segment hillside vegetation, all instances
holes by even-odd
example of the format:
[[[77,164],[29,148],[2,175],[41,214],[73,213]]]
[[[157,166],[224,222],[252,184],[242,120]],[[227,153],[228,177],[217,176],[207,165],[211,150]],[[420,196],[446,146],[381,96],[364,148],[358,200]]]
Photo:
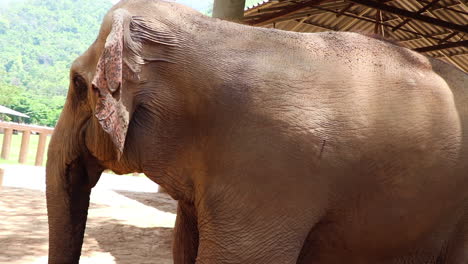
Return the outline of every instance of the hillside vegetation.
[[[68,87],[68,70],[71,62],[93,42],[97,34],[103,16],[112,5],[111,1],[79,0],[23,0],[19,1],[9,1],[0,11],[0,104],[27,114],[32,118],[24,121],[32,123],[53,126],[57,119],[62,107]]]
[[[64,102],[68,88],[68,73],[70,65],[76,57],[86,50],[96,37],[101,23],[102,18],[112,5],[111,0],[0,0],[0,104],[29,115],[31,118],[22,121],[36,124],[54,126],[58,118]],[[212,0],[179,0],[180,3],[191,5],[206,14],[211,14]],[[251,6],[260,0],[246,0],[246,6]],[[0,116],[1,119],[10,119],[5,116]]]

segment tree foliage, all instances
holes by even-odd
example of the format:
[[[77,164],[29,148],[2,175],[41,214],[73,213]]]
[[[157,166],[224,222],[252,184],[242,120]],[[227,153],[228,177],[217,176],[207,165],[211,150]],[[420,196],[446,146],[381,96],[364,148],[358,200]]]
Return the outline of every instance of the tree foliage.
[[[31,123],[53,126],[58,118],[68,89],[68,74],[69,68],[74,59],[86,50],[96,37],[101,23],[102,18],[112,5],[111,1],[79,0],[23,0],[21,1],[10,1],[0,7],[0,104],[29,115],[31,118],[24,121]]]

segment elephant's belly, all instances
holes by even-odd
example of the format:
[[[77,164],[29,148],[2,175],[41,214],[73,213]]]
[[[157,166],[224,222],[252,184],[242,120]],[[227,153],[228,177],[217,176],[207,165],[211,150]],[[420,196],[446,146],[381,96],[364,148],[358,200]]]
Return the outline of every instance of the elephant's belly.
[[[312,264],[356,263],[363,264],[369,263],[376,264],[411,263],[418,264],[445,263],[437,261],[455,232],[455,228],[461,217],[455,213],[462,211],[463,207],[430,199],[415,197],[408,199],[404,197],[387,195],[383,194],[379,196],[366,196],[357,201],[353,198],[349,198],[347,206],[337,208],[315,226],[311,230],[303,247],[299,263]],[[436,196],[432,198],[448,199]]]
[[[455,168],[447,164],[443,158],[435,158],[432,163],[426,162],[432,166],[423,166],[416,162],[410,163],[411,158],[416,160],[416,155],[408,155],[404,158],[398,155],[386,164],[386,159],[377,155],[373,157],[375,162],[356,162],[342,171],[336,178],[340,182],[332,190],[326,215],[312,228],[304,245],[298,263],[310,264],[347,263],[374,263],[404,263],[425,264],[436,263],[439,256],[447,247],[463,214],[468,213],[467,198],[468,183],[464,168]],[[428,159],[428,155],[419,155],[419,160]]]
[[[302,249],[298,264],[340,264],[344,263],[349,264],[400,264],[404,263],[421,264],[441,264],[445,262],[437,262],[445,247],[449,234],[441,240],[431,237],[415,242],[402,241],[401,234],[407,231],[402,228],[400,233],[393,233],[381,232],[381,234],[385,234],[387,238],[382,238],[381,235],[374,236],[370,230],[366,235],[364,231],[361,237],[343,237],[343,234],[329,228],[324,223],[317,226],[310,233]]]
[[[422,264],[438,264],[446,262],[437,262],[441,254],[443,254],[448,242],[453,234],[453,227],[457,225],[448,220],[444,225],[421,228],[416,221],[410,224],[404,221],[391,223],[383,221],[379,223],[363,223],[359,226],[351,221],[345,224],[338,224],[331,222],[325,220],[314,227],[311,231],[302,249],[299,264],[336,264],[340,263],[355,264],[395,264],[407,263]]]

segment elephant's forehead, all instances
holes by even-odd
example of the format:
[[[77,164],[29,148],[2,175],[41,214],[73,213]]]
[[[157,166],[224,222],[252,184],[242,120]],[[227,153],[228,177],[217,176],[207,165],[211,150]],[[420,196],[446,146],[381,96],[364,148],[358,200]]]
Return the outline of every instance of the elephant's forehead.
[[[91,80],[95,71],[98,60],[102,52],[102,48],[103,44],[98,45],[97,41],[92,45],[91,45],[87,51],[80,56],[72,63],[70,71],[73,73],[77,73],[89,80]]]
[[[113,15],[114,11],[112,8],[104,17],[99,32],[96,42],[101,41],[105,41],[105,40],[110,32],[111,30],[113,19]]]

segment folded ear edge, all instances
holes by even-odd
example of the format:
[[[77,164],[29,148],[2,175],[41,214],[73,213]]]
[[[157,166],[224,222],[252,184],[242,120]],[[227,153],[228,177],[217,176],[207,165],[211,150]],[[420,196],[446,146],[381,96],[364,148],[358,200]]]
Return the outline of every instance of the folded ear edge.
[[[95,115],[104,131],[109,135],[116,148],[117,156],[119,160],[124,149],[125,141],[129,123],[129,110],[124,104],[120,95],[123,91],[124,87],[122,87],[123,83],[124,69],[127,76],[132,69],[124,65],[124,46],[124,31],[128,29],[129,21],[131,17],[127,11],[123,9],[117,9],[113,14],[111,30],[106,39],[103,51],[98,61],[94,78],[92,83],[99,93],[95,111]],[[115,93],[119,93],[116,97]]]

